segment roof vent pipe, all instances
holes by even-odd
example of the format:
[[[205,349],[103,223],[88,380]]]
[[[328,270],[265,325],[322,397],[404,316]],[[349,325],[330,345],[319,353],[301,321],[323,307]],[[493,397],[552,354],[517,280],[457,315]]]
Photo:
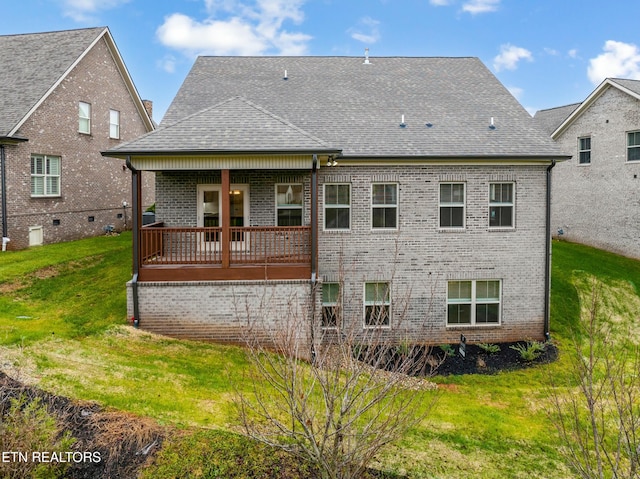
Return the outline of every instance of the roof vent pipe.
[[[365,59],[363,63],[364,64],[368,65],[371,64],[369,60],[369,48],[365,48]]]
[[[493,129],[497,128],[496,127],[494,123],[494,117],[491,117],[490,119],[490,123],[489,128],[493,130]]]
[[[284,73],[283,80],[288,80],[288,76],[287,71],[285,68]]]

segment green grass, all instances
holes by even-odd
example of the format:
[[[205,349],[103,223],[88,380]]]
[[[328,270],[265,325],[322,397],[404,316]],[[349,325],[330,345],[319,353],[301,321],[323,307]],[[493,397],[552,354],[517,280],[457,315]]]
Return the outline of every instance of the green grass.
[[[126,296],[124,285],[131,276],[131,233],[118,236],[98,237],[85,240],[44,246],[15,252],[3,252],[0,257],[0,344],[26,344],[49,337],[72,338],[99,333],[114,324],[124,324],[126,320]]]
[[[238,460],[236,454],[223,452],[246,440],[227,434],[238,431],[238,419],[233,405],[236,388],[242,388],[248,364],[241,348],[169,339],[126,327],[125,282],[130,279],[130,234],[125,234],[0,254],[0,345],[0,364],[11,365],[24,380],[36,382],[50,391],[82,399],[97,400],[104,405],[155,418],[158,422],[189,430],[215,429],[221,433],[189,432],[168,443],[165,457],[147,477],[215,477],[195,474],[202,466],[197,457],[211,454],[228,455],[228,463],[216,463],[221,470]],[[569,346],[595,277],[603,289],[604,307],[614,329],[640,317],[640,262],[576,244],[553,242],[551,325],[553,339],[561,348],[560,359],[553,364],[489,376],[453,376],[436,378],[441,396],[428,418],[380,457],[378,467],[391,473],[417,478],[569,478],[558,451],[559,443],[543,408],[550,376],[564,377],[569,363],[562,349]],[[270,460],[271,453],[257,447],[252,453]],[[192,468],[189,473],[179,468],[185,465]]]

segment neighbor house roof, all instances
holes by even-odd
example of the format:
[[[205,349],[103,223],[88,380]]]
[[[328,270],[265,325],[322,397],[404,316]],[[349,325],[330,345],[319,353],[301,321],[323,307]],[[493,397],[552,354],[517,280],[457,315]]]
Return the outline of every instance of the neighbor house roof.
[[[147,129],[152,131],[153,127],[107,27],[97,27],[84,29],[39,33],[0,36],[0,137],[8,137],[19,136],[19,129],[35,109],[41,104],[100,39],[104,37],[108,45],[143,119],[147,124]]]
[[[550,136],[557,128],[576,108],[580,106],[580,102],[567,105],[538,111],[534,114],[534,118]]]
[[[389,157],[486,157],[533,158],[561,156],[555,144],[511,94],[477,58],[422,58],[394,57],[372,58],[367,62],[357,57],[205,57],[197,59],[156,132],[113,149],[109,154],[144,152],[170,147],[168,137],[181,138],[175,145],[174,152],[193,151],[204,145],[200,131],[190,130],[191,122],[213,116],[218,125],[231,121],[238,125],[234,139],[238,147],[255,144],[255,136],[263,126],[251,109],[243,106],[242,111],[221,111],[229,106],[226,101],[238,97],[251,106],[295,129],[295,135],[299,141],[301,132],[320,141],[324,146],[341,149],[344,156],[356,158]],[[291,142],[283,139],[282,148]],[[216,139],[212,133],[207,141]],[[189,122],[179,121],[189,116]],[[215,149],[215,143],[208,146]]]
[[[568,112],[564,119],[556,118],[559,120],[553,129],[549,129],[553,126],[550,119],[545,118],[550,110],[546,110],[536,113],[536,119],[548,125],[547,130],[552,138],[556,139],[565,130],[605,92],[610,88],[615,88],[640,101],[640,80],[608,78],[595,88],[592,92],[583,102],[568,106],[573,106],[572,110]],[[568,108],[566,107],[561,107],[557,109]]]

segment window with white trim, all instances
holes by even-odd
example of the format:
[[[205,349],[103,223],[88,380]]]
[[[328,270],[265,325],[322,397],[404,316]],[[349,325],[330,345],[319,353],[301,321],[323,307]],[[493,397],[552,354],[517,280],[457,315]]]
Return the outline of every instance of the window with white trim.
[[[371,206],[372,208],[372,229],[397,229],[398,225],[398,185],[395,183],[374,183],[371,190],[372,198]]]
[[[276,187],[276,222],[277,226],[301,226],[303,215],[303,184],[278,184]]]
[[[91,104],[84,102],[79,102],[79,123],[78,130],[80,133],[89,134],[91,133]]]
[[[579,164],[584,165],[591,163],[591,137],[589,136],[578,138],[578,148]]]
[[[324,208],[325,230],[350,230],[351,201],[351,184],[324,184]]]
[[[465,228],[465,183],[441,183],[439,191],[439,210],[440,218],[439,222],[440,228]]]
[[[390,314],[391,310],[390,291],[390,283],[386,282],[367,282],[364,286],[364,325],[366,328],[385,327],[390,327]]]
[[[465,280],[463,281],[449,281],[447,287],[447,325],[474,325],[499,324],[501,307],[501,280]]]
[[[324,328],[336,328],[338,325],[339,293],[339,283],[322,283],[322,319],[321,326]]]
[[[109,137],[113,139],[120,139],[120,112],[116,110],[110,110],[109,129]]]
[[[636,131],[632,132],[627,132],[627,161],[640,161],[640,131]]]
[[[489,183],[489,228],[510,228],[514,227],[514,183]]]
[[[31,155],[31,197],[53,197],[60,196],[60,187],[61,159],[59,156],[39,155]]]

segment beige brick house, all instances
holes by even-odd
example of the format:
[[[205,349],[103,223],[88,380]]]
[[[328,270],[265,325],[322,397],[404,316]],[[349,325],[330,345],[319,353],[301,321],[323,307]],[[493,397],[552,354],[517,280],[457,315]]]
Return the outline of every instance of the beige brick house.
[[[586,244],[635,258],[640,258],[640,80],[607,78],[583,102],[537,112],[535,116],[564,152],[572,155],[571,161],[563,162],[555,171],[552,192],[552,233],[558,237]]]
[[[122,160],[102,157],[100,152],[153,130],[154,125],[141,100],[107,27],[18,35],[0,36],[0,143],[2,208],[0,212],[4,249],[15,249],[102,234],[111,227],[120,230],[131,227],[131,179]],[[154,201],[153,175],[147,174],[144,183],[148,188],[141,202],[147,206]]]
[[[304,314],[321,331],[334,329],[337,309],[355,331],[377,330],[389,340],[436,344],[456,342],[463,333],[468,341],[506,342],[548,336],[549,252],[549,180],[555,161],[564,158],[549,137],[477,58],[243,57],[199,57],[195,63],[157,131],[102,153],[126,160],[138,185],[140,172],[156,172],[156,224],[140,228],[139,214],[136,220],[134,278],[128,285],[129,314],[144,328],[171,335],[238,342],[254,311],[268,328],[282,322],[289,314]]]

